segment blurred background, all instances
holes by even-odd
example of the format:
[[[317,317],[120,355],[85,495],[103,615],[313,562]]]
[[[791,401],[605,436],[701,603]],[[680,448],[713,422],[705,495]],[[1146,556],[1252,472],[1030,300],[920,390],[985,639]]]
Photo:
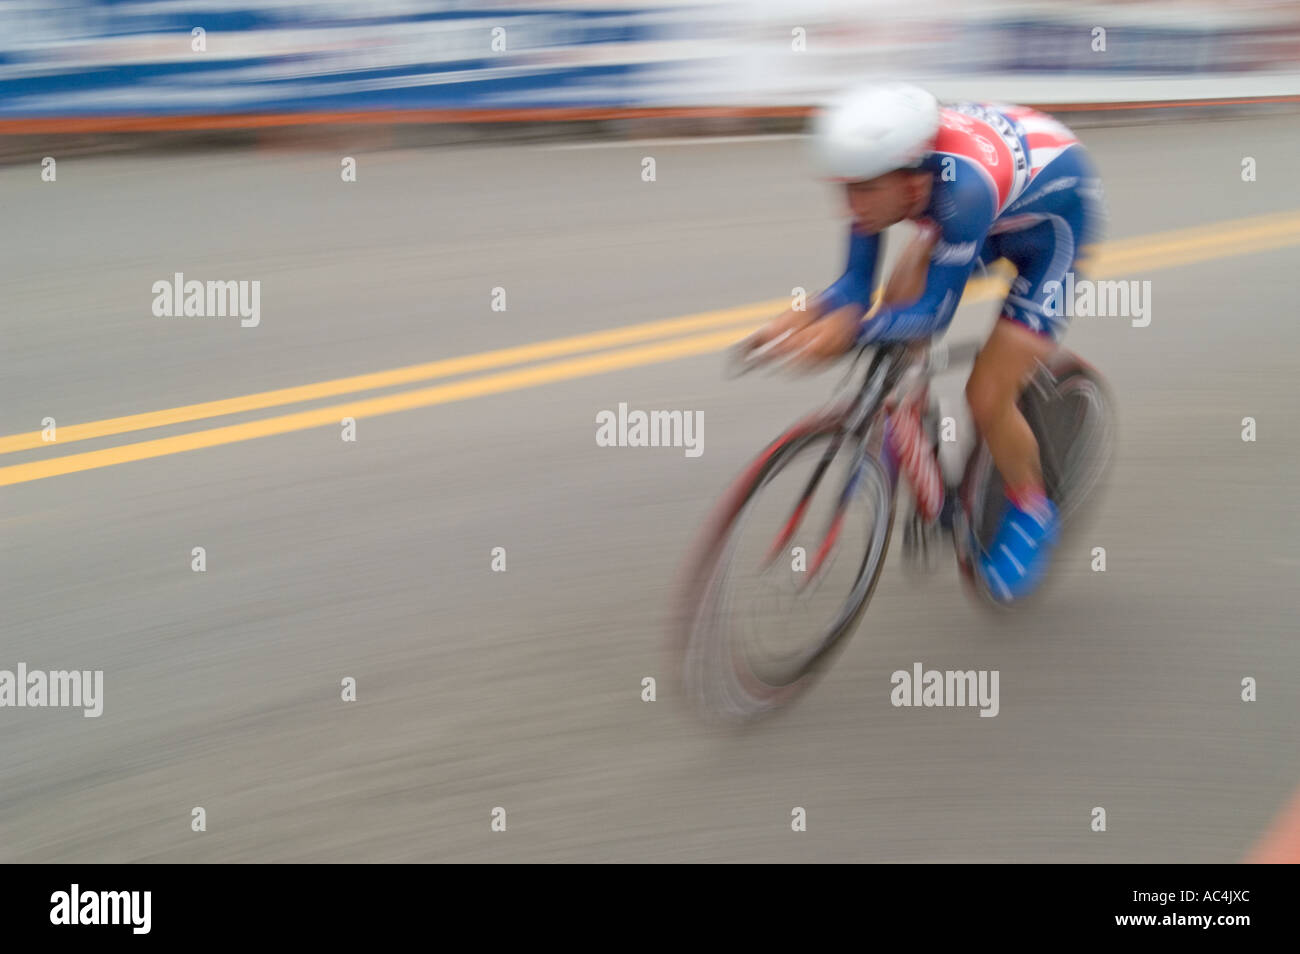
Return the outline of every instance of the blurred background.
[[[103,712],[0,707],[0,861],[1237,861],[1300,858],[1297,609],[1295,274],[1300,230],[1298,2],[551,2],[0,1],[0,668],[103,670]],[[712,504],[760,447],[831,395],[839,376],[724,378],[724,347],[843,269],[842,197],[812,174],[801,132],[810,107],[828,93],[871,76],[920,80],[942,97],[1040,105],[1077,130],[1103,175],[1111,218],[1097,277],[1151,281],[1151,322],[1077,317],[1065,342],[1105,373],[1120,401],[1120,455],[1097,523],[1059,562],[1045,598],[1018,614],[990,616],[965,597],[951,561],[925,579],[905,575],[894,551],[861,629],[814,692],[781,716],[741,733],[706,728],[675,697],[663,646],[682,561]],[[999,670],[1000,713],[892,707],[891,672],[925,668]],[[596,417],[619,406],[703,413],[703,451],[597,446]],[[159,318],[153,286],[184,278],[260,283],[260,320]],[[987,335],[999,296],[968,293],[949,337]],[[959,375],[941,385],[960,408]]]
[[[982,0],[854,0],[719,2],[416,2],[412,0],[287,0],[239,4],[214,0],[4,0],[0,5],[0,115],[8,118],[457,108],[484,109],[572,106],[807,105],[851,79],[904,76],[970,95],[1059,103],[1295,93],[1300,13],[1295,2],[1186,0],[1131,2],[986,2]]]

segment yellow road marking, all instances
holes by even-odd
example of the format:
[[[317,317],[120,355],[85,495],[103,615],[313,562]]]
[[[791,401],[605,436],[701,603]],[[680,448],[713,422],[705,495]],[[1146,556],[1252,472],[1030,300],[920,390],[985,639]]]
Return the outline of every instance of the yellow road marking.
[[[1107,272],[1128,274],[1147,269],[1163,268],[1287,246],[1300,242],[1300,216],[1291,213],[1283,216],[1268,216],[1237,221],[1244,224],[1238,227],[1213,229],[1199,228],[1177,233],[1160,234],[1099,245],[1093,266],[1100,273]]]
[[[338,423],[345,417],[364,418],[495,394],[575,378],[717,351],[737,341],[734,330],[674,339],[661,343],[590,355],[342,404],[142,442],[0,468],[0,487],[39,479]]]
[[[58,427],[55,445],[343,395],[545,359],[753,321],[789,306],[788,298],[775,300],[501,349],[371,373],[174,408]],[[8,453],[52,445],[42,439],[41,430],[0,437],[0,453]]]
[[[396,386],[441,378],[745,323],[767,317],[789,305],[784,298],[491,351],[354,376],[155,411],[59,427],[55,444],[62,444]],[[1087,269],[1090,275],[1108,272],[1130,272],[1285,246],[1300,241],[1300,215],[1290,211],[1108,242],[1098,247]],[[39,430],[0,437],[0,454],[51,446]],[[1003,281],[985,279],[970,282],[963,300],[971,303],[1002,292]]]
[[[1192,245],[1219,245],[1235,236],[1279,234],[1300,229],[1300,217],[1295,209],[1283,212],[1270,213],[1161,232],[1108,240],[1104,247],[1109,251],[1126,254],[1159,246],[1167,248]]]
[[[0,468],[1,486],[338,423],[344,417],[367,417],[462,400],[721,350],[736,341],[745,324],[766,317],[789,303],[785,298],[737,307],[295,387],[61,428],[58,443],[80,440],[437,378],[664,337],[669,339],[656,344],[615,350],[305,411],[104,449]],[[1246,219],[1100,245],[1094,264],[1098,273],[1128,273],[1238,255],[1300,243],[1300,215],[1291,213]],[[1005,277],[971,281],[962,301],[983,301],[1005,293]],[[0,453],[45,446],[39,431],[0,438]],[[729,330],[692,336],[689,332],[721,327]]]

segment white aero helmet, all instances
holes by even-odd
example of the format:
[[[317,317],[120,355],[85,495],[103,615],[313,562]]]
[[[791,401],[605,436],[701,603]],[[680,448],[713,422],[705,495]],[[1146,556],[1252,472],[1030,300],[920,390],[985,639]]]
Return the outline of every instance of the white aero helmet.
[[[839,97],[819,113],[813,122],[812,141],[816,161],[826,175],[837,180],[852,181],[871,179],[894,170],[916,166],[930,152],[940,124],[939,107],[936,97],[919,87],[900,83],[862,86]]]

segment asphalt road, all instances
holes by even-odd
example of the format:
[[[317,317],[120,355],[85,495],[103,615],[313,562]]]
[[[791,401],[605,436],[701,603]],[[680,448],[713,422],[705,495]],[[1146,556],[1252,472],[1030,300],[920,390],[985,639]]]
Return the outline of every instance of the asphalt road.
[[[830,673],[800,705],[745,732],[705,729],[672,693],[661,652],[676,572],[702,517],[738,469],[784,426],[828,396],[838,376],[723,378],[718,343],[614,366],[593,364],[439,396],[406,410],[366,404],[348,442],[337,420],[187,450],[184,437],[135,462],[80,456],[65,474],[7,468],[444,384],[442,379],[12,450],[0,456],[0,669],[103,670],[103,715],[64,708],[0,708],[0,861],[1239,861],[1259,843],[1300,782],[1297,497],[1295,273],[1300,234],[1255,248],[1256,216],[1300,212],[1293,117],[1085,130],[1107,187],[1117,275],[1151,282],[1152,322],[1077,318],[1067,343],[1108,375],[1122,408],[1119,455],[1104,508],[1085,540],[1063,553],[1048,597],[1018,616],[993,616],[969,602],[951,565],[919,582],[904,575],[895,552],[862,627]],[[800,140],[725,143],[483,147],[419,151],[254,151],[60,160],[53,184],[33,164],[0,170],[6,225],[0,251],[0,436],[202,403],[764,301],[833,280],[844,252],[834,195],[807,174]],[[892,707],[890,673],[913,666],[1000,671],[1000,713]],[[153,316],[154,281],[186,278],[261,281],[261,322]],[[704,412],[704,450],[597,447],[595,415],[619,406]],[[1143,254],[1144,236],[1231,222],[1208,250]],[[997,306],[987,299],[962,307],[953,338],[986,332]],[[358,182],[341,181],[342,156],[358,159]],[[642,678],[659,680],[658,701],[641,701]],[[1242,702],[1243,678],[1258,680],[1258,701]],[[807,810],[807,832],[790,831],[794,807]],[[1256,159],[1257,181],[1241,181],[1242,157]],[[641,180],[643,156],[656,158],[656,181]],[[1106,548],[1106,572],[1090,569],[1095,546]],[[1093,807],[1106,809],[1107,831],[1092,831]],[[506,572],[492,572],[494,547],[506,548]],[[1257,420],[1257,441],[1241,440],[1246,416]],[[341,700],[343,679],[356,679],[356,702]],[[193,547],[206,550],[206,571],[192,570]]]

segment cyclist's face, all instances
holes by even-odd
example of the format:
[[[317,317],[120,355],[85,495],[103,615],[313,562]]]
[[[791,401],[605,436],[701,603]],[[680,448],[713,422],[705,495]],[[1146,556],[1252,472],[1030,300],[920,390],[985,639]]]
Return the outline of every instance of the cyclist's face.
[[[870,180],[846,183],[846,198],[856,224],[867,232],[875,233],[921,212],[929,198],[930,174],[898,170]]]

